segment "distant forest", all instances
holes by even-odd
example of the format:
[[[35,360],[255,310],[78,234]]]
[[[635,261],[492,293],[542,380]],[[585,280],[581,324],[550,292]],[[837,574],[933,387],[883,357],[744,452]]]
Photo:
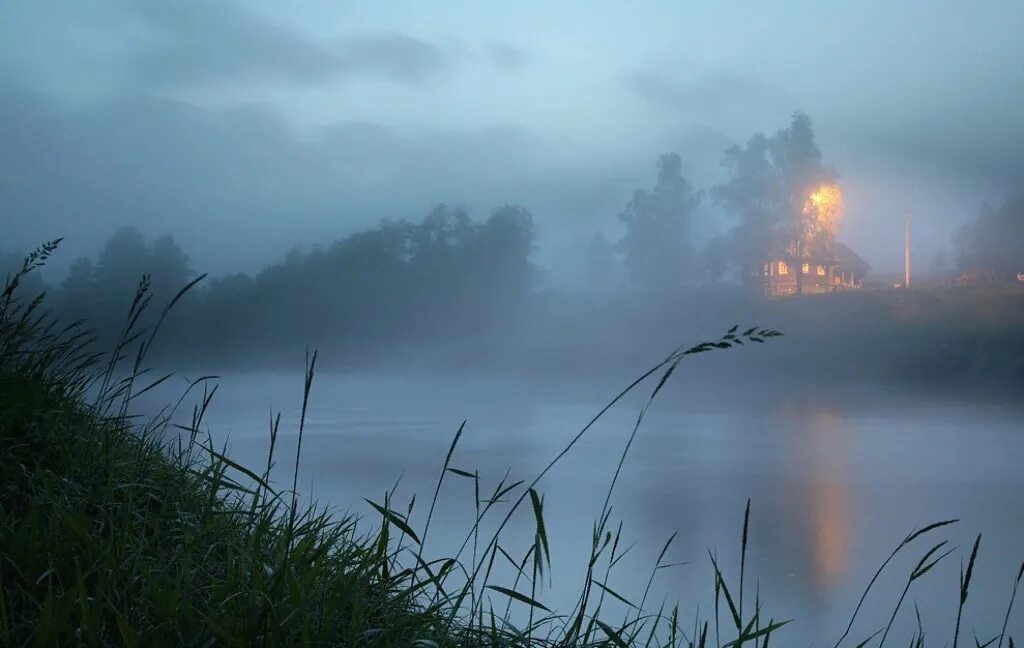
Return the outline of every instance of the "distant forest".
[[[176,352],[209,359],[234,356],[241,351],[260,350],[272,358],[278,350],[292,355],[301,343],[368,349],[412,339],[419,343],[485,331],[520,308],[530,290],[534,268],[529,259],[534,239],[534,225],[530,212],[512,205],[496,209],[486,220],[475,221],[462,209],[437,206],[420,222],[388,221],[325,246],[306,251],[292,250],[279,262],[268,265],[254,275],[238,274],[206,279],[184,295],[174,310],[175,325],[162,335]],[[87,319],[105,341],[117,335],[143,274],[148,277],[153,300],[149,318],[197,275],[186,254],[169,234],[148,242],[138,229],[126,225],[113,234],[95,259],[84,257],[74,261],[66,278],[53,291],[58,312],[64,320]],[[13,255],[5,260],[8,266],[16,262]]]
[[[526,207],[505,205],[477,221],[464,208],[438,205],[418,222],[393,219],[329,244],[294,250],[254,275],[240,274],[205,279],[182,299],[174,314],[176,325],[165,333],[176,353],[214,361],[256,349],[269,360],[305,342],[345,349],[350,357],[386,347],[400,354],[403,346],[485,339],[523,333],[518,324],[538,286],[539,271],[530,258],[536,242],[535,221]],[[808,227],[802,187],[835,181],[837,173],[822,163],[809,117],[797,113],[788,127],[770,136],[758,134],[722,155],[728,180],[706,192],[697,190],[682,176],[680,156],[670,153],[660,157],[653,187],[635,191],[619,215],[625,232],[615,243],[596,234],[589,249],[590,281],[599,287],[612,284],[621,265],[631,284],[649,295],[671,295],[709,280],[718,282],[745,276],[781,248],[798,255],[824,250],[834,243],[835,228]],[[124,227],[114,233],[95,258],[77,258],[60,284],[44,287],[37,275],[30,276],[26,292],[49,289],[52,304],[64,320],[87,319],[105,341],[115,337],[143,274],[149,278],[155,306],[164,303],[199,273],[169,233],[150,241],[135,227]],[[1013,280],[1024,268],[1024,197],[995,208],[985,207],[953,240],[955,273],[993,280]],[[736,218],[732,228],[696,251],[690,239],[691,217],[703,199],[713,200]],[[0,277],[19,267],[25,251],[0,253]]]
[[[954,240],[954,247],[958,272],[965,275],[971,275],[980,280],[1004,281],[1016,279],[1019,273],[1024,273],[1024,195],[1009,200],[997,209],[984,204],[975,219],[961,228]]]

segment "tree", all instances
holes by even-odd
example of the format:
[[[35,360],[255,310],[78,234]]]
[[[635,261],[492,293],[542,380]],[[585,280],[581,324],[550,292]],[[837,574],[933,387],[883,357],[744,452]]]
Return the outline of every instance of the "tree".
[[[786,249],[796,266],[797,294],[802,293],[803,277],[800,267],[809,257],[827,254],[834,239],[841,205],[841,193],[833,183],[835,174],[822,166],[820,151],[816,143],[810,118],[802,113],[795,113],[789,128],[778,131],[769,143],[769,153],[780,184],[783,211],[781,217],[783,235],[787,243]]]
[[[348,344],[355,353],[372,346],[442,336],[457,336],[479,331],[507,318],[527,294],[535,271],[530,259],[534,238],[533,217],[527,209],[515,206],[499,207],[485,222],[473,221],[464,208],[438,205],[418,224],[402,220],[384,220],[377,227],[350,235],[327,246],[290,252],[281,262],[266,267],[255,276],[253,294],[260,297],[252,312],[251,338],[267,344],[289,337],[327,344]],[[229,287],[218,285],[218,290],[225,293]],[[241,289],[242,283],[234,282],[232,286]]]
[[[140,231],[132,226],[126,226],[117,230],[103,247],[94,271],[94,288],[120,299],[127,293],[133,293],[143,275],[149,275],[153,293],[165,297],[180,290],[194,274],[188,265],[188,257],[170,234],[165,234],[148,244]],[[81,287],[92,264],[83,258],[76,263],[82,264],[75,270],[75,281]]]
[[[974,221],[963,226],[954,239],[958,268],[961,273],[972,273],[1000,280],[1011,280],[1016,278],[1017,273],[1024,272],[1024,195],[1009,199],[996,210],[986,203],[980,209]]]
[[[168,296],[175,293],[187,284],[194,273],[188,266],[188,257],[178,245],[170,234],[164,234],[150,244],[146,267],[152,278],[154,294]]]
[[[64,306],[72,315],[75,319],[88,316],[90,307],[95,302],[95,267],[93,261],[88,257],[80,257],[71,264],[66,277],[61,284],[62,297]]]
[[[823,165],[810,118],[799,111],[793,115],[790,125],[769,137],[755,134],[744,147],[734,146],[725,152],[722,163],[729,175],[728,181],[712,190],[715,199],[739,217],[740,221],[733,233],[736,260],[745,278],[760,277],[762,264],[772,255],[783,254],[796,266],[797,291],[802,292],[803,277],[798,267],[811,256],[827,254],[833,244],[842,204],[841,192],[835,183],[836,173]]]
[[[534,268],[530,260],[534,245],[535,227],[531,212],[522,206],[507,205],[495,209],[489,218],[481,224],[473,242],[470,265],[462,271],[468,271],[475,280],[475,285],[469,296],[469,300],[480,304],[492,312],[496,318],[487,323],[495,322],[497,317],[505,316],[525,298],[533,280]]]
[[[765,259],[772,254],[779,244],[777,228],[782,210],[782,189],[778,180],[778,174],[769,156],[769,140],[762,134],[754,134],[745,147],[734,146],[724,152],[722,163],[729,176],[728,181],[712,189],[712,195],[716,201],[738,216],[740,221],[731,234],[734,247],[733,257],[745,279],[755,272],[760,276],[759,270]]]
[[[214,279],[198,294],[198,307],[193,315],[193,323],[196,331],[201,333],[199,339],[191,341],[187,346],[196,350],[204,356],[220,356],[235,350],[239,346],[253,343],[252,330],[260,322],[254,314],[260,302],[255,283],[248,274],[234,274]]]
[[[143,275],[147,272],[148,248],[144,237],[138,229],[132,226],[124,226],[117,230],[106,243],[100,252],[96,266],[95,277],[96,287],[112,298],[118,300],[130,299]]]
[[[725,276],[729,266],[729,259],[730,249],[733,244],[731,237],[721,235],[715,237],[708,242],[701,254],[701,263],[704,269],[713,281],[721,281]]]
[[[73,293],[89,293],[94,287],[94,280],[95,268],[91,258],[87,257],[80,257],[73,262],[69,268],[68,274],[61,284],[62,290]]]
[[[681,160],[678,154],[670,153],[659,157],[657,182],[652,190],[637,190],[619,217],[626,226],[625,235],[616,246],[623,254],[632,279],[648,286],[663,289],[678,286],[692,267],[692,254],[690,238],[691,216],[702,200],[700,192],[695,191],[681,173]]]
[[[279,262],[266,266],[254,276],[239,274],[212,280],[190,292],[175,307],[174,319],[189,325],[169,327],[160,336],[166,342],[169,336],[178,356],[192,352],[198,360],[250,344],[274,352],[298,339],[316,346],[337,345],[352,353],[441,338],[453,339],[509,323],[531,288],[535,270],[530,258],[534,243],[534,220],[528,209],[513,205],[500,207],[482,222],[471,219],[464,208],[438,206],[419,223],[391,219],[327,245],[289,251]],[[138,323],[143,327],[152,325],[169,296],[183,287],[192,275],[187,256],[169,234],[148,242],[136,228],[120,228],[104,245],[96,263],[86,258],[76,260],[62,285],[67,313],[86,317],[105,343],[122,331],[125,308],[143,274],[149,274],[156,303]]]

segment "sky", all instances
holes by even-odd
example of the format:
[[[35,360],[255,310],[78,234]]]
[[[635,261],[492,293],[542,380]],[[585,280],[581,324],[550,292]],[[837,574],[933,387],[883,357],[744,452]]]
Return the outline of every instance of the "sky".
[[[538,225],[538,262],[571,276],[596,230],[613,240],[622,234],[617,217],[634,189],[653,184],[658,154],[678,151],[689,181],[705,190],[722,181],[721,152],[757,133],[783,129],[796,109],[811,115],[825,162],[839,171],[848,206],[840,236],[882,273],[902,267],[902,212],[912,214],[914,258],[925,264],[980,207],[1024,191],[1024,40],[1024,4],[1018,0],[943,1],[601,2],[358,1],[250,2],[113,0],[93,3],[11,0],[0,14],[0,249],[25,249],[57,235],[67,239],[55,271],[79,254],[93,254],[118,225],[135,224],[150,236],[173,232],[200,272],[253,271],[295,246],[331,241],[385,218],[419,220],[435,203],[466,204],[478,218],[506,202],[530,207]],[[693,234],[699,240],[729,228],[734,222],[706,196]]]

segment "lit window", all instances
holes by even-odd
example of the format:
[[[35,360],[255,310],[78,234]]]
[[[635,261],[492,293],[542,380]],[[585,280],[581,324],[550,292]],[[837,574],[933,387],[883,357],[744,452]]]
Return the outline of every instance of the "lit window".
[[[817,275],[820,276],[825,276],[826,274],[826,268],[822,265],[818,265],[816,269]]]
[[[769,276],[769,272],[770,264],[764,264],[764,270],[763,268],[764,276]]]
[[[801,267],[803,275],[804,274],[809,274],[809,264],[807,263],[803,263]]]
[[[778,275],[787,275],[789,272],[788,265],[782,261],[778,261]]]

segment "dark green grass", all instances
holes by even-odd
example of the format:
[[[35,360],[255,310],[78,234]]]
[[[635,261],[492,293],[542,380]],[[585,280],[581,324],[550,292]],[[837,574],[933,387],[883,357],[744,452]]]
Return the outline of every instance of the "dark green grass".
[[[792,644],[784,618],[767,614],[758,588],[746,588],[749,505],[743,519],[738,583],[728,582],[714,554],[708,554],[715,578],[709,605],[647,605],[652,581],[667,566],[672,538],[662,548],[640,600],[616,589],[611,572],[629,549],[622,544],[622,524],[612,520],[612,496],[625,459],[651,404],[678,366],[690,355],[757,345],[779,335],[773,330],[734,327],[717,339],[676,350],[621,391],[531,480],[484,488],[478,473],[453,467],[463,427],[452,442],[421,530],[412,523],[413,504],[396,511],[390,495],[370,504],[380,522],[337,515],[298,503],[295,472],[289,490],[277,490],[268,480],[274,461],[279,417],[270,424],[271,449],[265,465],[249,469],[233,462],[203,433],[203,416],[217,388],[204,377],[186,390],[198,399],[188,423],[179,425],[181,400],[144,422],[127,416],[132,400],[168,377],[148,373],[143,362],[174,299],[146,331],[139,326],[150,299],[143,279],[113,354],[102,357],[89,352],[91,338],[81,323],[60,327],[43,312],[44,300],[20,300],[16,275],[0,294],[0,645],[452,646],[767,646]],[[542,603],[542,583],[552,570],[540,482],[612,406],[635,389],[648,389],[649,397],[624,441],[617,467],[584,550],[590,554],[574,609],[554,612]],[[474,520],[457,555],[431,559],[425,545],[443,481],[453,477],[469,481],[474,492]],[[884,642],[907,594],[950,550],[940,541],[924,552],[892,614],[868,640]],[[507,547],[503,530],[519,510],[533,518],[534,537],[527,547]],[[953,523],[947,520],[908,534],[869,582],[861,603],[894,557]],[[957,632],[968,598],[980,536],[960,580]],[[308,355],[296,464],[301,461],[301,441],[317,355]],[[56,245],[51,243],[26,259],[24,273],[43,264]],[[495,565],[512,564],[516,575],[512,582],[495,582]],[[1017,572],[1006,614],[1009,620],[1024,566]],[[1012,645],[1004,627],[987,645]],[[924,629],[919,627],[909,643],[924,646]],[[709,619],[680,610],[712,609]],[[835,644],[856,645],[847,632]]]

